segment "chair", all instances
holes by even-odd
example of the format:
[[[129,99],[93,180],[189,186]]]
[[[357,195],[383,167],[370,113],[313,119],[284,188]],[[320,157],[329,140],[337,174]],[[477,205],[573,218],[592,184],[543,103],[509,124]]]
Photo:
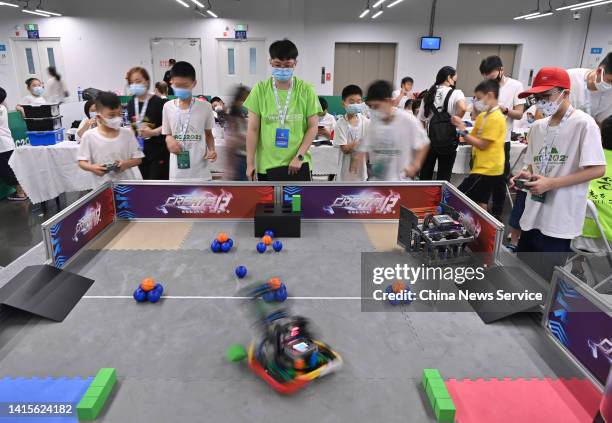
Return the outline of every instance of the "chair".
[[[571,250],[577,254],[566,261],[566,269],[570,271],[583,279],[585,283],[596,291],[605,294],[612,292],[612,247],[606,238],[602,227],[598,217],[598,213],[595,205],[591,200],[587,200],[587,217],[593,219],[600,233],[601,238],[588,238],[583,236],[579,236],[573,239],[571,243]],[[582,266],[582,270],[577,270],[578,266]]]

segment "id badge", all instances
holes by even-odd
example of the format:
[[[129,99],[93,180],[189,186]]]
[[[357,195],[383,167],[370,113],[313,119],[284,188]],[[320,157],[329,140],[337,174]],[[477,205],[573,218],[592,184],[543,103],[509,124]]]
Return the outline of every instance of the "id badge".
[[[546,193],[544,193],[540,195],[535,194],[531,194],[531,200],[541,203],[545,203]]]
[[[144,143],[145,139],[142,136],[138,135],[139,136],[136,136],[137,141],[139,146],[141,150],[144,150]]]
[[[277,148],[288,148],[289,136],[289,129],[277,128],[276,131],[276,137],[275,144]]]
[[[189,169],[190,167],[190,158],[189,151],[183,151],[177,154],[177,165],[178,169]]]

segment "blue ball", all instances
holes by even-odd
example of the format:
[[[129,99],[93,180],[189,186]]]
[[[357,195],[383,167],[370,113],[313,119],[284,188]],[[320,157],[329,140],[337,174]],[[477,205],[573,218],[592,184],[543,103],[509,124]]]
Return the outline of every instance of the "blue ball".
[[[147,295],[147,298],[149,302],[154,303],[158,302],[160,300],[162,293],[162,292],[155,289],[150,291],[149,291]]]
[[[264,235],[271,236],[269,237],[274,238],[274,232],[271,230],[265,230]]]
[[[162,284],[158,283],[157,283],[154,289],[154,290],[159,292],[161,296],[163,294],[164,288]]]
[[[230,251],[233,245],[228,242],[223,242],[225,243],[221,244],[221,251],[225,253]]]
[[[228,244],[230,244],[230,247],[233,247],[234,243],[233,239],[229,238],[227,241]]]
[[[220,252],[222,247],[221,248],[221,243],[220,243],[216,240],[214,240],[211,244],[211,250],[215,253]]]
[[[134,291],[133,296],[136,301],[140,303],[141,302],[143,302],[147,300],[147,292],[146,292],[139,287]]]
[[[274,250],[274,251],[279,252],[282,250],[283,246],[282,242],[277,240],[273,242],[272,246]]]
[[[276,301],[276,291],[268,291],[270,292],[266,292],[262,297],[264,301],[268,302],[272,302]]]
[[[241,279],[245,277],[247,274],[247,268],[244,266],[239,266],[235,269],[235,273],[237,277]]]
[[[397,305],[400,304],[400,300],[394,299],[395,300],[388,299],[388,302],[393,305]],[[385,289],[386,293],[390,294],[394,292],[393,291],[392,285],[390,285]]]
[[[282,283],[281,286],[278,290],[275,291],[275,301],[280,302],[284,302],[287,298],[288,295],[287,292],[286,286]]]
[[[266,251],[267,247],[265,243],[261,242],[259,242],[256,247],[258,252],[261,254],[262,254]]]

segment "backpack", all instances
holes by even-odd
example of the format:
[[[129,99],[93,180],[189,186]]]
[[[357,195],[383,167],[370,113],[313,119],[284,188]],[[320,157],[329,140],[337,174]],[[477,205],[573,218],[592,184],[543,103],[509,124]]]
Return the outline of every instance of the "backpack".
[[[451,115],[448,111],[448,106],[450,98],[455,89],[453,87],[447,94],[441,109],[433,108],[433,115],[429,123],[428,134],[431,144],[431,148],[436,152],[442,154],[448,154],[456,151],[458,144],[458,139],[456,127],[452,124]]]

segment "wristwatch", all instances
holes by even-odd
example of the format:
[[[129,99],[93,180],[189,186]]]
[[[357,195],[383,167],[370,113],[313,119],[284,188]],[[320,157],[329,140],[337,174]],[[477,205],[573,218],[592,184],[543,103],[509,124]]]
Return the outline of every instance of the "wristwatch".
[[[506,107],[503,111],[502,109],[502,113],[505,115],[508,115],[509,111],[509,108]]]
[[[297,158],[300,162],[304,161],[304,156],[300,154],[299,155],[298,153]]]

